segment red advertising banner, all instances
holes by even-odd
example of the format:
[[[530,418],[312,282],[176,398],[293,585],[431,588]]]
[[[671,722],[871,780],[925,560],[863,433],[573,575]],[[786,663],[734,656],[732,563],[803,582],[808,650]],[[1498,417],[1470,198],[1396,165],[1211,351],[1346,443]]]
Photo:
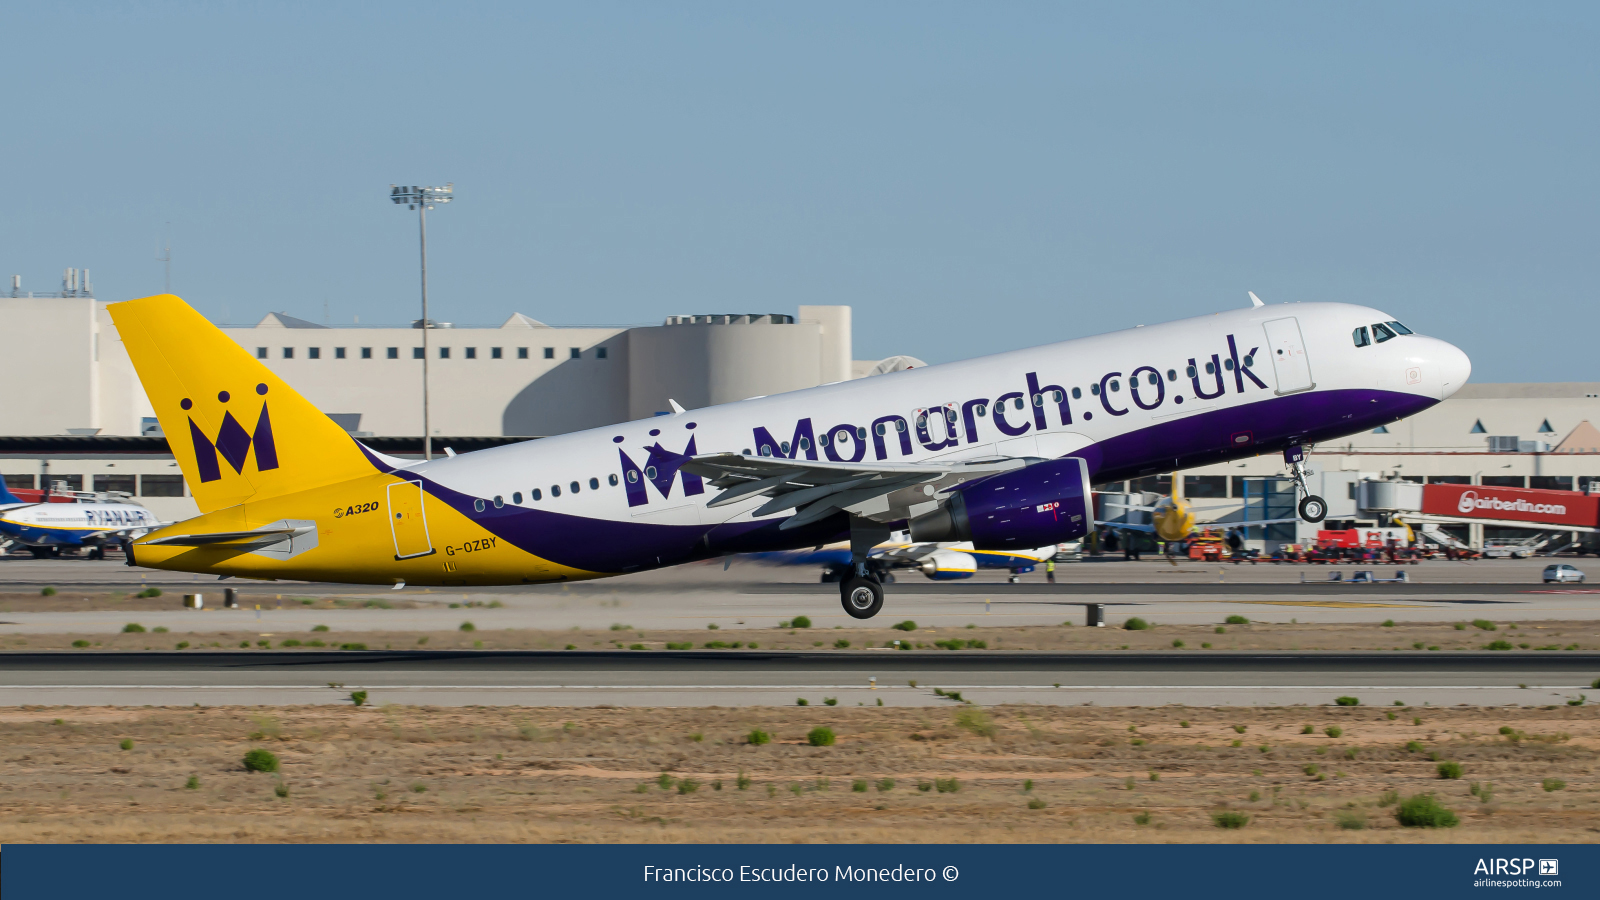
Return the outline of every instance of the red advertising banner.
[[[1572,491],[1542,490],[1447,484],[1429,484],[1424,487],[1422,513],[1432,515],[1533,522],[1547,524],[1594,527],[1600,523],[1600,496],[1591,496]]]

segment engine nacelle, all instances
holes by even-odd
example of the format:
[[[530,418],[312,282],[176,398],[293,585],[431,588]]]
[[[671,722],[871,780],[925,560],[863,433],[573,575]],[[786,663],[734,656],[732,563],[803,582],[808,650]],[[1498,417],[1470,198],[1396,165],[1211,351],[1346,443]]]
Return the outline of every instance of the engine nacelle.
[[[1047,461],[988,478],[953,492],[948,502],[937,510],[914,519],[910,524],[913,542],[971,541],[978,550],[1012,550],[1045,546],[1081,538],[1093,528],[1092,497],[1088,468],[1082,459],[1068,458]]]
[[[975,574],[977,567],[977,560],[971,555],[960,551],[947,549],[937,549],[921,560],[918,564],[919,570],[927,577],[934,580],[946,580],[970,578]]]

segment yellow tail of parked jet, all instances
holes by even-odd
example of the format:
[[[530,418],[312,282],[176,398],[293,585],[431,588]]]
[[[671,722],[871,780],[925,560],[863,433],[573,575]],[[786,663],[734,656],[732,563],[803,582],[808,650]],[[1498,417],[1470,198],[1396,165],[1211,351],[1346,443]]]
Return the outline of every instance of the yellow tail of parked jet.
[[[197,504],[203,514],[375,473],[373,467],[346,432],[182,300],[174,295],[159,295],[110,305],[109,310]]]

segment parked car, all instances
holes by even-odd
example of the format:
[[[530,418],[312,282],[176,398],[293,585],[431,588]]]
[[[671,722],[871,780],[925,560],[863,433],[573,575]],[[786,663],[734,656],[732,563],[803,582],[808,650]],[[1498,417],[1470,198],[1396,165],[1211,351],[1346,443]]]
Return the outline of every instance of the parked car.
[[[1543,571],[1543,583],[1550,583],[1555,582],[1560,583],[1585,583],[1585,576],[1583,572],[1570,564],[1553,564],[1546,567]]]

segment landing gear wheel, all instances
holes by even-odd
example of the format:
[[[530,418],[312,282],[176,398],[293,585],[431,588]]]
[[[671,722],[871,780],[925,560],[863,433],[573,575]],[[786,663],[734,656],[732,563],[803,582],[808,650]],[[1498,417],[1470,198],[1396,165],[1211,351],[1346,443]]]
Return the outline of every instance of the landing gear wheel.
[[[1319,523],[1325,518],[1327,511],[1326,503],[1320,496],[1310,495],[1300,502],[1298,509],[1299,516],[1308,523]]]
[[[884,592],[881,584],[875,580],[852,575],[841,582],[841,599],[844,610],[852,617],[858,619],[867,619],[873,617],[881,610],[884,600]]]

